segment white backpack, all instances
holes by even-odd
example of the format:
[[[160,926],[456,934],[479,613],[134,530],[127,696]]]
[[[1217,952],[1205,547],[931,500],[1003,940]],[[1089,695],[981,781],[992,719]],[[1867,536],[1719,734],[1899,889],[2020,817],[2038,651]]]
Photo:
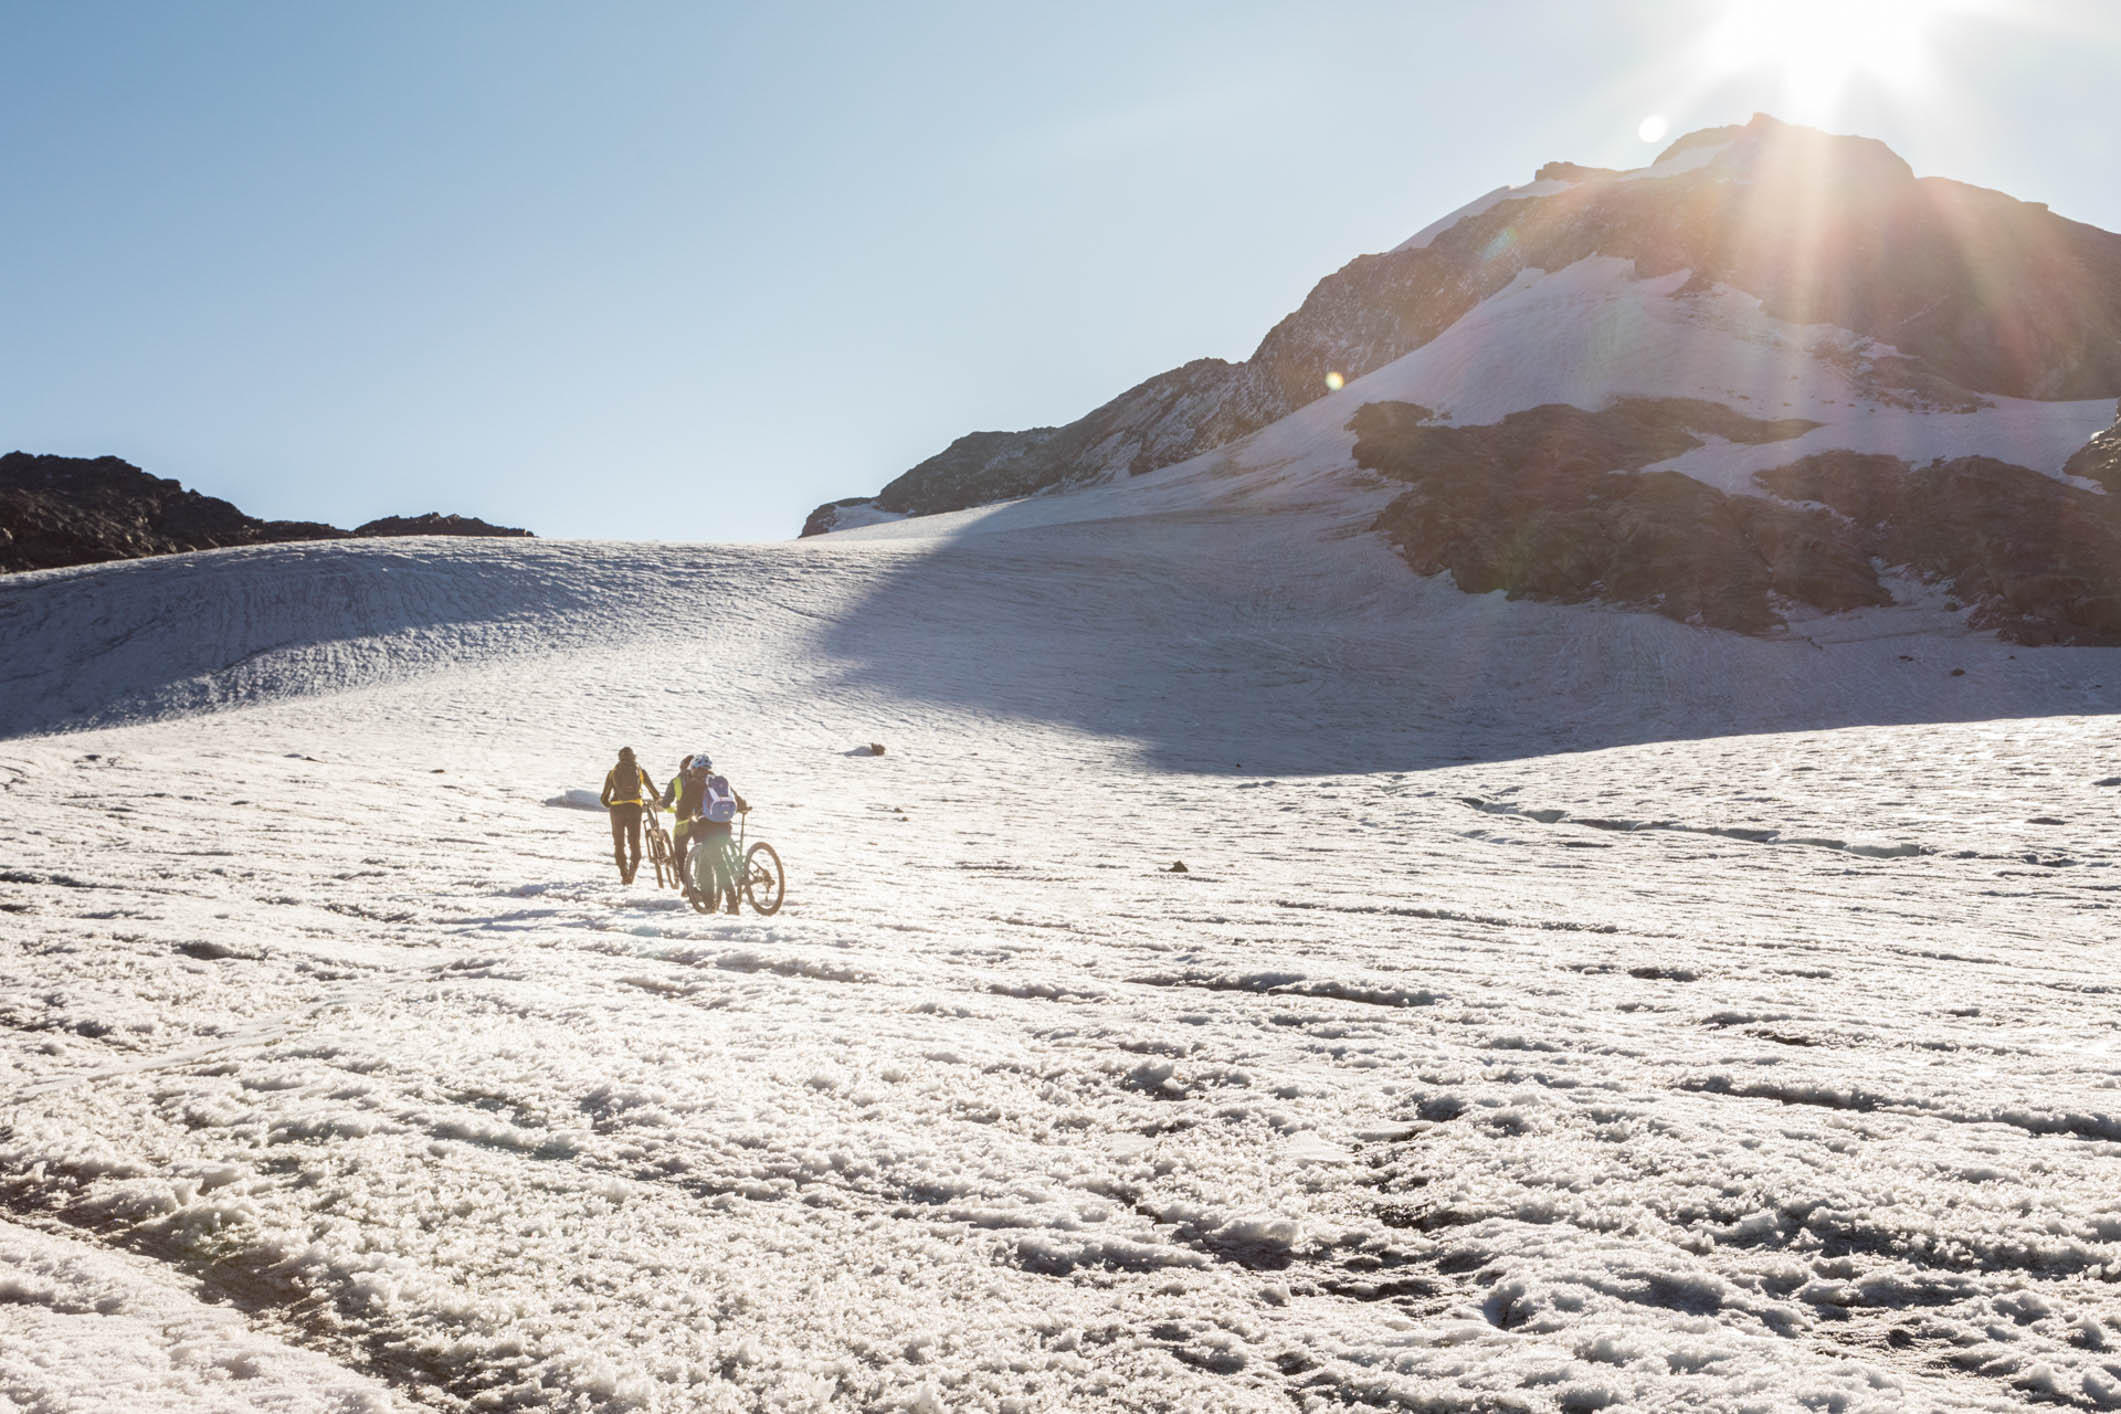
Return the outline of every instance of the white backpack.
[[[737,812],[735,798],[726,778],[713,774],[706,783],[701,813],[703,818],[709,821],[725,823],[732,820]]]

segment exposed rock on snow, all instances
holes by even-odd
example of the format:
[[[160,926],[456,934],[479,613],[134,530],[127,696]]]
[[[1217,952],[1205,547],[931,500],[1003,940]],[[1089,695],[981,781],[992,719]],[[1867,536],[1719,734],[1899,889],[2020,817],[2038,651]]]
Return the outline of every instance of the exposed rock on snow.
[[[1355,415],[1357,462],[1412,485],[1376,522],[1420,574],[1448,572],[1464,591],[1570,602],[1597,600],[1646,607],[1681,621],[1755,633],[1782,626],[1791,607],[1827,614],[1894,602],[1880,569],[1904,569],[1946,586],[1973,609],[1970,622],[2020,643],[2121,643],[2121,497],[2096,495],[2035,471],[1977,456],[1913,467],[1900,458],[1839,452],[1809,456],[1755,475],[1757,485],[1783,499],[1729,494],[1673,471],[1639,471],[1711,436],[1729,443],[1770,444],[1804,436],[1812,423],[1760,422],[1696,400],[1622,399],[1600,414],[1554,404],[1474,428],[1435,425],[1428,409],[1397,403],[1369,403]]]
[[[1763,422],[1693,399],[1623,399],[1603,413],[1550,404],[1479,428],[1428,426],[1426,409],[1395,403],[1367,404],[1355,417],[1357,461],[1416,488],[1395,501],[1376,522],[1422,574],[1448,570],[1461,590],[1573,602],[1595,599],[1648,607],[1680,621],[1751,632],[1778,626],[1777,595],[1829,613],[1892,602],[1864,555],[1845,543],[1833,516],[1752,497],[1732,497],[1677,472],[1628,473],[1701,444],[1704,435],[1747,444],[1787,440],[1815,425],[1801,420]]]
[[[2121,496],[2094,494],[2020,467],[1977,456],[1915,468],[1891,458],[1826,453],[1758,476],[1760,483],[1785,498],[1824,504],[1846,519],[1839,539],[1856,552],[1886,565],[1904,566],[1946,584],[1974,610],[1970,621],[2018,643],[2121,643]]]

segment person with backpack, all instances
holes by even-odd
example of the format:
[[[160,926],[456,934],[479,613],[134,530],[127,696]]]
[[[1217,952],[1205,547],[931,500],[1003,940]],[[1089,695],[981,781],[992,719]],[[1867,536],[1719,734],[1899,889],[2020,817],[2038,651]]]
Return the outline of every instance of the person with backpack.
[[[729,843],[736,815],[748,812],[749,806],[724,777],[713,773],[711,759],[702,751],[687,757],[661,798],[662,805],[673,810],[677,822],[673,829],[678,876],[689,899],[698,895],[685,868],[689,848],[708,849],[709,883],[708,898],[717,903],[726,898],[728,913],[738,912],[737,879],[729,858]]]
[[[645,803],[655,800],[655,785],[645,770],[639,766],[632,747],[621,747],[617,764],[607,775],[600,797],[609,815],[615,860],[623,883],[630,885],[634,880],[642,852],[642,813]]]

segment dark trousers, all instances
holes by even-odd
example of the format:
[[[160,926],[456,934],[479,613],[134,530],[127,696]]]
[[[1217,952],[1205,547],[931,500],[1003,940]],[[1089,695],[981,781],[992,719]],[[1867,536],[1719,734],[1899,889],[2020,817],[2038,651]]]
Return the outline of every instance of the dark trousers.
[[[638,867],[642,850],[642,807],[638,802],[608,806],[615,860],[624,882],[631,882]]]
[[[728,860],[733,831],[729,824],[696,819],[683,826],[686,832],[677,838],[676,847],[680,880],[689,880],[692,876],[686,873],[686,859],[691,848],[705,851],[695,866],[707,875],[708,887],[703,892],[720,903],[725,900],[730,911],[735,911],[737,904],[737,880]]]

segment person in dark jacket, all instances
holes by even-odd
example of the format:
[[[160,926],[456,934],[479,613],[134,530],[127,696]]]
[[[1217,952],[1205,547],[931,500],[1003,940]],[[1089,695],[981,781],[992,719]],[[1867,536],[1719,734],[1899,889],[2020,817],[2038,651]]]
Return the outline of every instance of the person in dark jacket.
[[[713,774],[711,759],[703,752],[688,756],[660,799],[663,805],[672,810],[677,822],[673,829],[677,874],[689,899],[699,894],[686,870],[687,853],[695,846],[708,849],[709,880],[708,897],[718,903],[726,899],[728,913],[738,912],[736,876],[728,857],[733,815],[748,812],[749,806],[723,777]]]
[[[631,746],[619,750],[617,764],[607,775],[600,798],[609,815],[615,860],[623,882],[630,885],[634,880],[642,852],[641,820],[644,803],[655,801],[654,782],[638,764]]]

